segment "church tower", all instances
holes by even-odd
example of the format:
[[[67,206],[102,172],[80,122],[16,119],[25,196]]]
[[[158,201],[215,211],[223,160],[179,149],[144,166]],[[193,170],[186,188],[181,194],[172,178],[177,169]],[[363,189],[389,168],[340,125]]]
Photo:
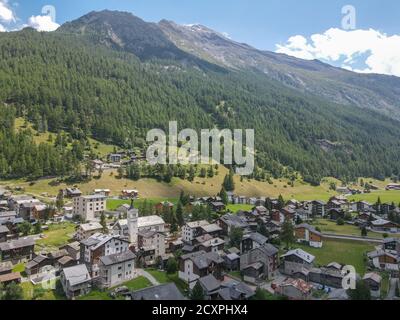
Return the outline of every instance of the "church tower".
[[[138,209],[135,209],[133,203],[133,198],[131,201],[131,205],[127,213],[127,219],[129,235],[129,239],[130,243],[136,247],[137,246],[138,236]]]

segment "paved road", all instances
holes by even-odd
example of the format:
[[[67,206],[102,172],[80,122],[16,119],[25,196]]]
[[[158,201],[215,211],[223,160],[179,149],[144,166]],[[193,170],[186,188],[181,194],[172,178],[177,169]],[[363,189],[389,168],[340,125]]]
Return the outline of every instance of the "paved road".
[[[143,276],[145,277],[155,286],[160,284],[151,274],[146,271],[142,269],[136,269],[136,271],[139,276]]]
[[[384,241],[381,239],[364,237],[360,237],[348,235],[331,234],[327,233],[323,233],[323,237],[331,239],[340,239],[357,241],[366,242],[372,242],[381,244]]]

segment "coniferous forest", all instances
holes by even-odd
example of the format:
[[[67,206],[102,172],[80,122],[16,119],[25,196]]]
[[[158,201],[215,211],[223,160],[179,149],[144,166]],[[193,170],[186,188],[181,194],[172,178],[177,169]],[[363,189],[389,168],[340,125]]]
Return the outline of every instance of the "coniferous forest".
[[[125,148],[146,146],[145,137],[149,129],[160,128],[168,132],[168,120],[178,120],[179,128],[255,128],[256,164],[273,177],[279,177],[288,170],[300,172],[306,181],[316,184],[325,176],[349,179],[362,176],[380,178],[400,174],[400,127],[398,122],[372,111],[340,105],[295,91],[264,77],[259,72],[230,70],[208,64],[184,63],[175,59],[153,57],[146,60],[127,51],[114,49],[82,36],[60,32],[40,33],[28,28],[18,32],[0,33],[0,178],[58,176],[71,175],[83,159],[80,143],[71,148],[61,144],[35,144],[29,131],[16,133],[13,124],[16,117],[25,117],[37,128],[55,133],[66,131],[78,142],[90,137]]]

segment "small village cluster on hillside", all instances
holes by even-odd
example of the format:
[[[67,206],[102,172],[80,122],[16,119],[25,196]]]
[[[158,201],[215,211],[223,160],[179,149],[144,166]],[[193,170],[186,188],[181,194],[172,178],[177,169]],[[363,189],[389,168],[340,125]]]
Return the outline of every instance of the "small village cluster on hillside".
[[[400,212],[398,205],[384,203],[350,202],[344,195],[334,196],[327,202],[274,199],[266,197],[249,198],[229,192],[213,197],[196,197],[182,195],[178,205],[165,201],[155,204],[145,215],[139,212],[137,204],[141,199],[138,190],[122,190],[118,198],[123,202],[113,210],[107,210],[107,201],[115,200],[108,189],[97,189],[86,196],[76,187],[60,190],[61,205],[52,207],[27,194],[16,194],[6,189],[0,191],[0,289],[2,296],[11,299],[22,299],[46,297],[42,283],[49,280],[49,272],[56,280],[55,290],[59,297],[70,299],[99,298],[142,300],[203,300],[293,299],[300,300],[395,299],[399,296],[400,238],[400,227],[397,222]],[[332,261],[321,265],[310,251],[323,250],[328,240],[339,239],[373,243],[372,250],[365,252],[363,271],[357,271],[356,289],[343,288],[345,261]],[[312,222],[321,218],[337,226],[349,226],[360,229],[359,235],[340,235],[322,231]],[[71,234],[60,229],[65,243],[51,243],[58,226],[73,225]],[[231,212],[228,208],[230,204],[247,204],[250,209]],[[172,213],[177,217],[178,225],[172,224],[167,217]],[[370,232],[381,237],[369,237]]]

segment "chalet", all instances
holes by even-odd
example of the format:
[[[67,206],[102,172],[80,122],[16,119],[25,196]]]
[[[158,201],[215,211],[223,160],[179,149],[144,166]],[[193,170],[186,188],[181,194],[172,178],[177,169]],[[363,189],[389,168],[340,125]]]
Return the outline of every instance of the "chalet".
[[[81,260],[80,259],[80,244],[78,241],[74,241],[76,242],[69,243],[59,248],[61,250],[66,250],[69,256],[75,261]]]
[[[5,242],[7,241],[7,237],[9,233],[9,229],[6,226],[0,225],[0,244],[1,242]]]
[[[99,276],[99,265],[100,257],[114,254],[118,253],[122,253],[128,250],[129,246],[129,241],[122,239],[118,236],[112,235],[108,235],[97,233],[87,239],[82,241],[80,244],[81,253],[80,251],[80,262],[86,264],[88,269],[91,274],[91,277],[95,278]]]
[[[42,268],[46,266],[50,266],[51,264],[51,260],[46,256],[42,255],[38,255],[27,263],[25,267],[25,271],[28,276],[36,275],[37,274],[41,273]]]
[[[309,269],[308,277],[307,281],[320,284],[324,286],[332,287],[333,288],[342,288],[343,276],[342,271],[336,269],[323,267],[321,268],[313,268]]]
[[[376,298],[380,298],[381,286],[382,281],[382,277],[378,274],[374,272],[372,272],[364,275],[363,280],[368,286],[370,288],[371,296]]]
[[[400,190],[400,184],[395,183],[391,183],[387,185],[385,189],[388,190]]]
[[[137,301],[146,300],[152,301],[159,300],[171,300],[175,301],[186,300],[186,299],[179,290],[174,283],[167,283],[160,285],[151,287],[135,291],[130,294],[130,299],[133,300],[139,300]]]
[[[59,249],[50,253],[47,255],[49,260],[50,260],[51,265],[58,269],[60,268],[59,259],[60,261],[63,257],[68,256],[68,254],[67,250],[63,249]]]
[[[282,272],[286,274],[291,275],[303,269],[310,269],[313,267],[313,263],[316,257],[306,252],[301,249],[295,249],[289,251],[285,254],[281,256],[281,260],[283,261],[282,266]]]
[[[266,221],[265,226],[270,235],[276,235],[280,234],[282,226],[282,223],[272,220],[271,220],[267,222]]]
[[[283,214],[284,218],[284,220],[290,220],[292,221],[294,219],[296,211],[291,207],[289,206],[287,206],[281,209],[281,213]]]
[[[58,260],[58,266],[60,270],[71,267],[76,265],[78,261],[73,259],[71,256],[64,256]]]
[[[98,195],[106,196],[106,197],[110,196],[111,190],[109,189],[94,189],[93,194]]]
[[[63,269],[60,275],[60,281],[66,296],[69,299],[73,299],[82,295],[88,294],[91,290],[92,284],[91,285],[92,280],[88,270],[85,264],[80,264],[75,266]]]
[[[379,217],[374,214],[373,213],[368,211],[363,211],[365,212],[360,212],[358,216],[357,215],[357,219],[362,220],[366,222],[374,221],[379,219]]]
[[[262,206],[257,206],[253,208],[252,211],[256,213],[260,216],[267,215],[268,213],[268,211],[266,207]]]
[[[208,274],[208,275],[202,277],[197,280],[203,290],[205,300],[217,300],[218,295],[221,285],[220,281],[215,278],[212,274]]]
[[[297,242],[304,243],[308,244],[310,247],[321,248],[322,246],[322,234],[318,231],[312,226],[308,224],[300,224],[295,227],[295,235]]]
[[[120,163],[122,159],[122,155],[117,153],[112,153],[108,155],[108,161],[112,163]]]
[[[17,217],[17,213],[14,211],[2,211],[4,212],[0,212],[0,225],[4,225],[8,223],[8,222],[12,222]]]
[[[245,253],[240,256],[240,270],[243,272],[245,281],[253,283],[257,283],[260,279],[268,279],[273,278],[278,268],[279,262],[278,249],[269,243],[266,243],[261,246],[255,248]]]
[[[183,280],[189,284],[190,288],[193,288],[195,284],[198,279],[209,274],[213,274],[217,279],[222,279],[223,277],[222,273],[224,265],[224,261],[218,254],[214,252],[209,252],[200,251],[196,252],[183,255],[179,258],[179,278]]]
[[[30,238],[25,238],[2,243],[0,243],[0,261],[11,261],[15,264],[24,261],[28,261],[32,259],[34,254],[34,250],[35,242],[32,237],[28,237]]]
[[[318,217],[322,217],[325,216],[326,212],[326,203],[323,201],[315,200],[311,202],[309,206],[309,211],[313,217],[320,216]]]
[[[174,206],[171,202],[165,201],[163,202],[157,203],[155,206],[155,210],[158,215],[163,214],[165,211],[166,210],[172,211]]]
[[[299,209],[295,209],[295,219],[299,218],[303,221],[307,221],[311,219],[311,215],[308,210],[307,210],[303,208],[297,208]]]
[[[137,198],[139,193],[137,190],[133,189],[126,189],[121,191],[123,192],[121,193],[123,198],[129,199],[133,198]]]
[[[327,210],[327,216],[330,220],[337,221],[339,219],[344,219],[345,215],[345,212],[341,209],[335,208],[331,208]]]
[[[299,279],[288,278],[284,281],[277,287],[276,292],[283,296],[287,297],[292,300],[307,300],[311,298],[312,290],[312,286],[303,280]]]
[[[378,219],[371,222],[371,229],[375,231],[388,232],[398,232],[399,226],[398,224],[393,222],[382,219]]]
[[[285,217],[283,213],[281,211],[273,209],[273,210],[270,211],[270,215],[271,221],[274,221],[279,223],[283,223],[285,221]]]
[[[261,246],[267,243],[268,242],[268,238],[259,233],[254,232],[256,233],[251,232],[253,233],[244,234],[242,238],[240,246],[241,254],[243,254],[253,249]]]
[[[239,228],[243,230],[249,230],[250,228],[249,224],[248,223],[245,218],[241,217],[239,217],[236,215],[228,213],[220,217],[217,221],[217,224],[221,227],[223,235],[229,235],[229,234],[233,228]]]
[[[84,240],[97,233],[101,233],[103,229],[103,227],[100,223],[96,222],[90,222],[92,223],[81,224],[78,228],[76,233],[74,237],[76,240],[80,241]]]
[[[64,192],[64,195],[69,198],[79,197],[82,196],[82,192],[77,188],[66,188]]]
[[[11,283],[17,283],[17,284],[21,283],[21,278],[22,280],[21,274],[18,272],[12,272],[14,273],[9,273],[1,275],[0,276],[0,284],[6,286]]]
[[[391,252],[379,249],[374,251],[367,253],[368,260],[370,266],[380,270],[385,270],[395,272],[395,273],[399,271],[399,259],[397,255]]]
[[[400,239],[398,238],[385,238],[383,241],[383,249],[386,250],[391,251],[395,251],[400,253]]]
[[[235,271],[240,269],[240,256],[236,253],[227,253],[227,254],[223,256],[223,258],[225,262],[225,267],[226,269],[231,271]]]
[[[225,211],[225,204],[221,202],[212,202],[208,205],[210,205],[212,211],[216,212],[220,212]]]
[[[121,253],[117,253],[110,255],[100,257],[99,267],[100,271],[100,279],[99,283],[102,288],[107,288],[114,287],[129,280],[133,279],[135,275],[134,270],[134,266],[135,254],[129,250]]]
[[[224,281],[221,283],[221,287],[218,293],[218,300],[227,300],[225,301],[234,300],[236,301],[241,300],[248,300],[252,298],[255,294],[255,290],[254,290],[246,284],[244,282],[240,282],[235,280],[227,280],[229,281]]]
[[[361,212],[369,211],[372,207],[373,206],[369,203],[365,201],[358,201],[356,204],[356,211]]]

